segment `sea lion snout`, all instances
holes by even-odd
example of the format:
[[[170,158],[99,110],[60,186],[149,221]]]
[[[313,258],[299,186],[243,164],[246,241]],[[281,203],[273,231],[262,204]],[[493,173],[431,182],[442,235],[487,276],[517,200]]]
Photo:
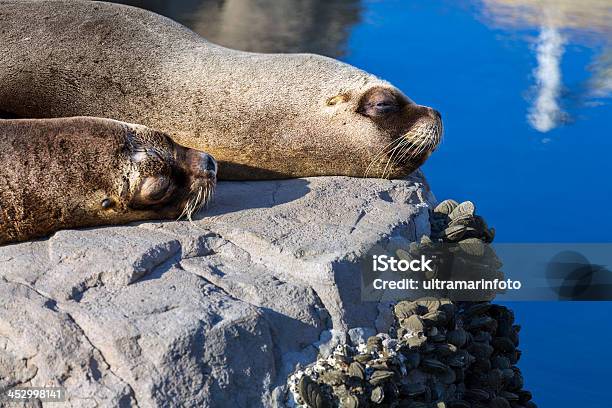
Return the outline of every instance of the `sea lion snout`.
[[[207,153],[192,149],[187,149],[185,155],[185,163],[193,177],[208,180],[216,180],[218,168],[217,163],[213,156]]]
[[[431,118],[441,122],[442,121],[442,117],[440,112],[435,109],[429,107],[425,107],[427,108],[427,113]]]
[[[430,107],[416,104],[394,87],[385,85],[372,88],[366,91],[359,101],[357,112],[373,122],[378,130],[387,136],[383,148],[374,154],[365,172],[365,176],[374,175],[381,177],[402,177],[422,165],[437,147],[441,141],[443,130],[442,118],[440,112]]]
[[[183,159],[179,161],[185,169],[189,179],[189,187],[188,198],[181,214],[178,218],[186,218],[191,220],[193,214],[195,214],[211,200],[215,190],[218,170],[217,162],[212,155],[204,152],[193,149],[180,146]]]

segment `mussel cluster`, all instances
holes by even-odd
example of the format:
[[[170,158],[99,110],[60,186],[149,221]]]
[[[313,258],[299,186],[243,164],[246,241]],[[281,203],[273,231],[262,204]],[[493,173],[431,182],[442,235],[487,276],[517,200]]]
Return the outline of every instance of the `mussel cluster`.
[[[437,296],[401,301],[393,306],[394,323],[388,332],[369,337],[366,342],[355,346],[340,344],[329,357],[321,359],[290,376],[288,382],[294,403],[302,407],[320,408],[329,407],[355,408],[360,407],[459,408],[535,408],[531,393],[523,389],[523,377],[516,365],[521,355],[518,348],[520,326],[514,324],[514,313],[506,307],[488,302],[495,296],[477,301],[442,297]],[[446,200],[439,204],[431,214],[432,234],[409,248],[405,257],[412,257],[424,252],[437,255],[439,268],[433,274],[447,274],[490,277],[499,273],[501,264],[488,244],[493,240],[495,233],[475,211],[474,205],[468,201],[460,204],[452,200]]]
[[[459,203],[452,199],[448,199],[443,201],[434,208],[431,220],[432,238],[441,240],[445,242],[473,242],[470,240],[480,240],[488,243],[492,242],[495,236],[495,228],[489,228],[485,220],[480,216],[475,214],[475,205],[470,201]]]
[[[447,281],[475,281],[483,279],[491,281],[505,278],[500,268],[502,264],[490,244],[493,240],[495,235],[495,228],[489,228],[485,220],[475,213],[475,205],[470,201],[459,203],[453,200],[446,200],[438,204],[430,214],[431,226],[431,236],[422,236],[419,242],[412,243],[406,251],[401,249],[396,252],[399,257],[405,259],[418,259],[422,254],[428,259],[434,259],[433,271],[425,273],[420,279],[439,279]],[[479,301],[492,300],[497,292],[493,290],[454,290],[450,291],[438,291],[435,295],[439,297],[446,297],[454,301]]]
[[[394,306],[395,324],[388,333],[369,337],[366,343],[354,347],[339,345],[330,357],[323,359],[290,377],[289,386],[298,405],[315,408],[336,407],[479,408],[532,408],[536,406],[531,400],[531,393],[523,389],[523,377],[516,365],[521,355],[517,348],[520,327],[514,324],[514,315],[507,307],[486,302],[466,302],[454,303],[447,299],[424,298],[414,301],[401,301]]]

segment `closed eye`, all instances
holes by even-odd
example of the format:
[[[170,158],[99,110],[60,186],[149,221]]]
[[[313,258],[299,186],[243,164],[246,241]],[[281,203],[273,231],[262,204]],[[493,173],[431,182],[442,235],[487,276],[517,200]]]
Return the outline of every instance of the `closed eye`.
[[[154,204],[166,198],[170,191],[174,189],[174,186],[170,177],[164,176],[146,177],[141,184],[139,190],[136,195],[138,200],[137,201],[143,204]]]

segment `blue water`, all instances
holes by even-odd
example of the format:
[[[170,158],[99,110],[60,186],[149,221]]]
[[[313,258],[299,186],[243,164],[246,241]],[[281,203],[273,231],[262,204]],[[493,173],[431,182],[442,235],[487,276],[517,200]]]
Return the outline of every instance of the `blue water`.
[[[445,139],[423,168],[437,198],[475,201],[478,210],[497,230],[496,242],[610,242],[612,189],[609,177],[612,172],[612,106],[605,96],[595,97],[589,85],[594,76],[590,68],[599,55],[612,47],[612,40],[603,33],[588,33],[590,38],[581,38],[580,34],[559,30],[565,41],[559,67],[562,76],[558,102],[566,115],[548,131],[538,131],[526,119],[536,96],[534,70],[537,66],[536,43],[540,30],[537,26],[509,27],[498,26],[483,16],[482,5],[439,1],[402,2],[398,1],[372,1],[364,3],[361,23],[353,27],[344,60],[392,82],[418,103],[435,107],[442,113],[445,125]],[[516,302],[511,305],[521,326],[521,347],[524,352],[519,365],[525,377],[526,387],[532,391],[540,407],[610,407],[608,368],[612,359],[612,303],[600,302]]]

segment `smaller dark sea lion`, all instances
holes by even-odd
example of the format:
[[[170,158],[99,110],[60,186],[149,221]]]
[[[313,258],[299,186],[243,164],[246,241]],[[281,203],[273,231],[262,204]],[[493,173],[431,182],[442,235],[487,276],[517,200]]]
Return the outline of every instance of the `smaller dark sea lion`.
[[[209,154],[178,145],[164,133],[139,125],[92,117],[74,117],[54,119],[20,119],[0,120],[0,245],[47,236],[59,229],[121,224],[139,220],[190,217],[209,201],[216,185],[217,163]]]

